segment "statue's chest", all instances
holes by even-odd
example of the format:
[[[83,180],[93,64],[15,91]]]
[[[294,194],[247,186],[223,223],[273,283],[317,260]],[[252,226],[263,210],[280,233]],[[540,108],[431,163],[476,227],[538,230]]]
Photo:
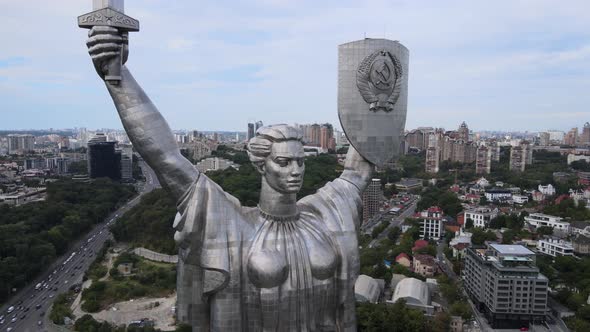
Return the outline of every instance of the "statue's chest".
[[[310,290],[318,283],[323,284],[335,276],[341,261],[337,244],[326,229],[322,227],[320,221],[305,219],[301,219],[294,221],[280,221],[264,220],[254,237],[247,256],[246,267],[249,282],[257,288],[264,289],[279,287],[285,292],[306,289]]]

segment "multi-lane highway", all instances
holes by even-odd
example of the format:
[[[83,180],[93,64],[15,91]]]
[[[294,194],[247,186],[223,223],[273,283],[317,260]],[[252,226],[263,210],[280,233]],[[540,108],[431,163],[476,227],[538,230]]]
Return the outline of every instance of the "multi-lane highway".
[[[138,186],[140,194],[113,213],[101,223],[97,225],[84,237],[74,244],[68,252],[61,257],[52,265],[48,267],[42,275],[28,286],[24,288],[5,305],[0,308],[0,332],[22,332],[45,331],[43,315],[48,315],[47,309],[58,294],[66,292],[74,285],[82,282],[83,275],[95,258],[97,253],[103,246],[106,240],[111,237],[108,227],[126,212],[138,203],[142,195],[151,191],[159,185],[155,173],[141,160],[140,165],[146,181]]]

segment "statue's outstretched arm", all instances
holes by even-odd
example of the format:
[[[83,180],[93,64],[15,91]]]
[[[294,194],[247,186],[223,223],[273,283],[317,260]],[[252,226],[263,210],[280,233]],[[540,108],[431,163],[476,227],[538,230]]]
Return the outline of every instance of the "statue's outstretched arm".
[[[361,192],[366,188],[370,180],[374,170],[374,166],[358,153],[358,151],[351,145],[350,145],[346,158],[344,167],[344,171],[340,177],[341,178],[353,184],[358,187]]]
[[[125,129],[134,147],[156,173],[161,183],[171,191],[176,198],[180,198],[189,186],[198,178],[199,172],[187,159],[182,156],[168,124],[125,66],[123,66],[121,74],[121,82],[117,85],[105,83],[117,109]],[[125,61],[127,57],[127,47],[123,47],[123,54],[120,54],[121,44],[126,44],[126,36],[120,34],[116,29],[108,27],[95,27],[89,32],[88,48],[96,69],[100,76],[104,79],[106,65],[113,57],[122,56]]]

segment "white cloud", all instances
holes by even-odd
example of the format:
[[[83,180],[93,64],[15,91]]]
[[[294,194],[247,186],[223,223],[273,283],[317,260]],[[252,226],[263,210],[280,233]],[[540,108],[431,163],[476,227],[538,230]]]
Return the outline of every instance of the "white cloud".
[[[410,92],[408,126],[429,125],[455,126],[464,119],[474,128],[501,127],[513,114],[558,114],[565,110],[587,117],[584,112],[590,102],[587,91],[590,49],[590,5],[585,1],[568,1],[567,5],[554,1],[499,1],[489,2],[459,1],[296,1],[276,0],[204,2],[198,1],[128,0],[126,13],[141,20],[142,31],[131,35],[130,67],[174,127],[194,127],[198,129],[241,129],[248,119],[257,118],[268,123],[326,121],[337,123],[336,106],[336,87],[337,45],[364,36],[398,39],[410,49]],[[118,120],[104,89],[96,77],[85,49],[85,32],[76,27],[75,17],[90,10],[90,0],[63,0],[57,3],[31,0],[0,0],[0,30],[9,32],[0,34],[3,57],[24,57],[30,60],[25,68],[0,70],[3,85],[10,84],[11,90],[0,89],[0,99],[12,98],[10,105],[25,112],[11,113],[8,123],[11,127],[30,119],[25,110],[39,107],[26,98],[15,100],[13,91],[45,97],[71,94],[70,117],[55,120],[54,128],[67,121],[72,125],[95,126],[96,120],[88,115],[101,113],[97,126],[118,126]],[[542,127],[560,125],[567,128],[585,120],[565,116],[555,122],[541,116],[539,121],[520,121],[513,125]],[[233,69],[250,66],[257,67],[255,84],[238,78],[231,83]],[[34,86],[39,82],[56,85],[51,93]],[[211,75],[225,71],[223,82],[211,80]],[[556,77],[556,73],[568,73],[562,77]]]

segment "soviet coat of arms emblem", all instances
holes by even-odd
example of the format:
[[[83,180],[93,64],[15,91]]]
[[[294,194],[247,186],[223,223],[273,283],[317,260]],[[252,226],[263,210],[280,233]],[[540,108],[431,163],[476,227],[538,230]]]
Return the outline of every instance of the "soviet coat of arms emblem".
[[[376,112],[381,110],[387,112],[391,112],[400,95],[401,84],[403,75],[403,71],[401,63],[396,57],[386,50],[380,50],[371,54],[364,59],[359,66],[357,73],[357,86],[362,97],[369,105],[370,110]]]

